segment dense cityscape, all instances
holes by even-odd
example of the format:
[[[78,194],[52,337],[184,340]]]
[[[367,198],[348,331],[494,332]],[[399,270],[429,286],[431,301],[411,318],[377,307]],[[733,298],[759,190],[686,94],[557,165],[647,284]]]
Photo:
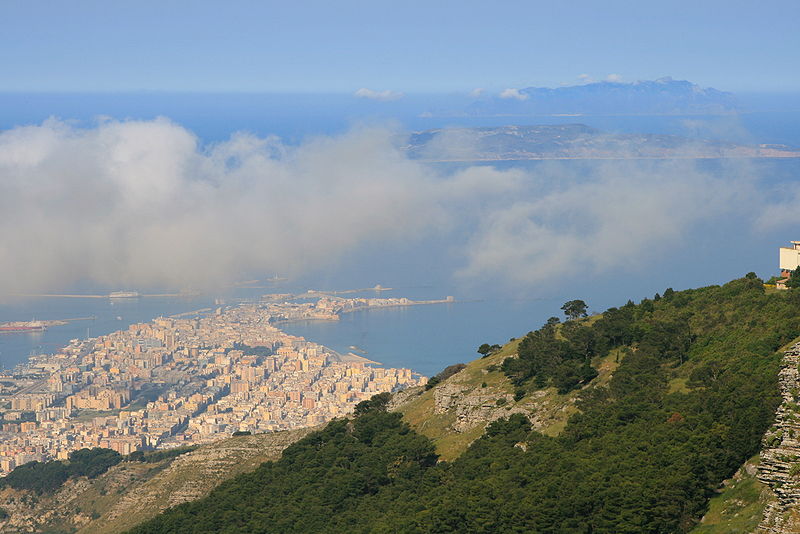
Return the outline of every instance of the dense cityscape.
[[[356,404],[377,394],[427,382],[409,369],[384,368],[353,353],[342,355],[322,345],[283,332],[275,325],[294,320],[337,320],[340,314],[375,307],[406,306],[420,303],[403,298],[344,298],[328,295],[292,302],[293,295],[268,295],[258,302],[160,318],[106,335],[71,342],[55,354],[31,357],[29,363],[0,376],[0,410],[3,420],[0,435],[0,473],[6,474],[18,466],[34,460],[66,459],[72,450],[104,446],[125,455],[138,450],[160,449],[205,443],[239,432],[262,433],[316,425],[350,413]]]

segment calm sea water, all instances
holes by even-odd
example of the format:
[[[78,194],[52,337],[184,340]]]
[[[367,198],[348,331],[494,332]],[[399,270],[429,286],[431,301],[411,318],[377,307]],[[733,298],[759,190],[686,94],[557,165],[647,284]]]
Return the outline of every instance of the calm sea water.
[[[305,321],[282,325],[283,330],[322,344],[342,353],[355,352],[390,367],[407,367],[426,375],[434,374],[451,363],[468,361],[477,357],[475,350],[483,342],[500,343],[529,331],[544,317],[557,313],[561,302],[551,299],[509,299],[464,300],[450,304],[436,304],[371,310],[345,314],[340,321]],[[95,319],[71,322],[67,325],[52,327],[42,333],[9,333],[0,335],[0,364],[7,369],[25,361],[30,354],[52,353],[72,339],[99,335],[127,328],[129,324],[148,321],[157,316],[188,312],[213,306],[213,299],[206,297],[188,299],[82,299],[38,298],[0,307],[0,321],[27,319],[60,319],[95,316]],[[431,288],[417,290],[382,292],[381,297],[409,295],[422,299],[443,297]]]
[[[339,352],[353,352],[391,367],[409,367],[418,372],[431,376],[450,364],[469,361],[477,357],[476,348],[484,342],[501,343],[525,333],[538,326],[541,317],[549,317],[562,304],[552,299],[534,300],[509,300],[487,300],[371,310],[346,314],[337,322],[310,321],[285,325],[284,330],[319,342]]]

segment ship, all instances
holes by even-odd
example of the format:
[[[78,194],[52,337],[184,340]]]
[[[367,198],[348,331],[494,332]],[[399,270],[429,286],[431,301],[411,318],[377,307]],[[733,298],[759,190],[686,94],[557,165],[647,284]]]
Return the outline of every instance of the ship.
[[[46,330],[47,326],[45,323],[38,321],[18,321],[14,322],[10,322],[0,323],[0,333],[29,332],[38,332]]]
[[[113,299],[114,298],[136,298],[141,297],[139,293],[135,291],[114,291],[116,292],[111,292],[108,296]]]

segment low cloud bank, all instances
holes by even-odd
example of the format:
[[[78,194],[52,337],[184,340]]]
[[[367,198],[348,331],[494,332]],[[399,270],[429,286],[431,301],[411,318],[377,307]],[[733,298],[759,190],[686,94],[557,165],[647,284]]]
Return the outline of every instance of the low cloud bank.
[[[531,285],[576,276],[600,275],[615,271],[634,273],[644,271],[655,262],[668,261],[671,254],[700,232],[707,230],[717,222],[734,216],[743,220],[754,220],[765,206],[746,167],[732,166],[723,175],[699,170],[695,161],[629,162],[598,165],[589,179],[581,179],[572,168],[559,164],[550,165],[544,173],[532,178],[537,190],[503,210],[491,214],[480,229],[470,238],[466,266],[458,273],[466,279],[496,275],[501,269],[509,280]]]
[[[410,161],[392,145],[393,133],[387,130],[356,130],[338,138],[320,138],[296,147],[285,146],[277,139],[238,134],[226,142],[203,148],[191,132],[165,119],[150,121],[106,121],[91,129],[76,128],[55,119],[38,126],[18,127],[0,135],[0,294],[30,292],[61,287],[84,281],[114,287],[214,287],[257,273],[305,273],[324,268],[354,249],[376,240],[409,240],[423,234],[446,231],[466,205],[514,188],[520,173],[474,168],[443,178],[421,164]]]
[[[699,170],[693,161],[608,164],[582,174],[573,165],[552,163],[526,171],[477,166],[450,172],[409,159],[394,143],[397,133],[384,129],[357,129],[338,137],[319,137],[294,148],[274,139],[238,133],[225,142],[204,147],[190,131],[165,119],[149,121],[104,121],[91,128],[79,128],[57,120],[0,132],[0,294],[39,292],[87,282],[117,288],[214,288],[248,277],[278,273],[296,276],[328,269],[348,254],[377,242],[408,245],[430,236],[453,236],[451,253],[459,257],[462,267],[455,275],[462,280],[490,280],[505,284],[533,285],[558,279],[568,272],[601,273],[646,267],[698,228],[732,214],[747,220],[798,220],[785,205],[771,205],[759,197],[747,167],[737,167],[723,177]]]

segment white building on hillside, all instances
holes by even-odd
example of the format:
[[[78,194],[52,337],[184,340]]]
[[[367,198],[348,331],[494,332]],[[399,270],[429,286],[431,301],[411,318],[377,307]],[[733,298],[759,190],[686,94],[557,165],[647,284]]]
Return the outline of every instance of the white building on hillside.
[[[800,241],[791,241],[792,247],[781,247],[779,250],[779,267],[781,271],[781,276],[786,277],[790,276],[791,272],[798,268],[800,265]]]
[[[800,267],[800,241],[791,241],[792,247],[779,247],[779,257],[780,279],[775,282],[777,289],[788,289],[786,284],[790,277],[793,271]]]

